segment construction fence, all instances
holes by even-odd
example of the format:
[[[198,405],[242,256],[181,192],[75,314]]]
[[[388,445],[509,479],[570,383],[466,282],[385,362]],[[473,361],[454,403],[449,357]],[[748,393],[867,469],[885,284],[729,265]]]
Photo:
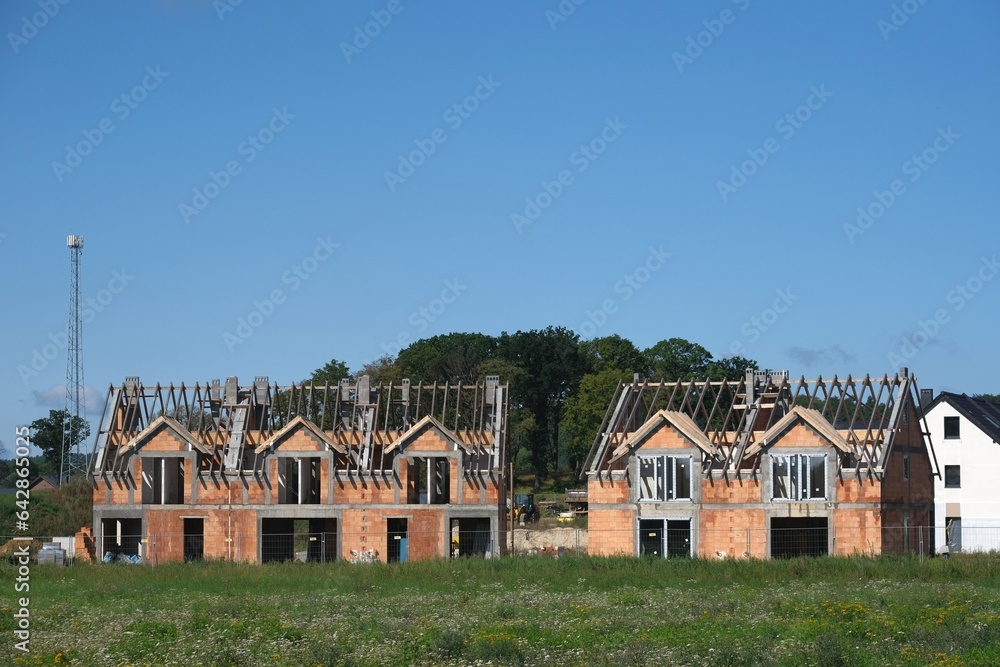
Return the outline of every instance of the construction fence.
[[[539,554],[566,555],[577,554],[724,559],[729,558],[773,558],[894,554],[943,555],[1000,552],[1000,527],[902,526],[876,528],[836,528],[824,526],[774,527],[767,529],[692,529],[690,522],[641,518],[636,525],[598,532],[578,527],[544,529],[519,527],[497,535],[486,526],[468,530],[420,531],[398,527],[379,532],[303,531],[253,534],[116,533],[96,536],[85,547],[90,555],[77,553],[81,540],[67,537],[0,538],[0,558],[11,560],[23,545],[29,543],[34,563],[46,542],[55,562],[70,563],[81,558],[108,564],[156,564],[181,561],[220,560],[248,563],[305,562],[327,563],[343,560],[354,562],[402,562],[432,558],[493,557]]]

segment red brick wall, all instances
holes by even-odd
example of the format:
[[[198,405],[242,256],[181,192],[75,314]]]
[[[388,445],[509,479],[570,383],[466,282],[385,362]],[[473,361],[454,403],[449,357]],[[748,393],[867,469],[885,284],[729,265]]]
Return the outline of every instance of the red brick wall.
[[[410,560],[416,560],[445,557],[448,555],[446,546],[449,540],[445,533],[446,529],[444,513],[442,510],[418,510],[410,513],[408,520],[409,556]],[[400,512],[386,512],[386,514],[393,514],[399,516]],[[383,521],[383,531],[386,525]]]
[[[198,477],[197,484],[197,504],[204,505],[228,504],[230,500],[229,488],[232,487],[232,503],[242,505],[242,487],[236,482],[225,483],[221,475],[217,474],[213,476],[206,475]]]
[[[604,474],[599,480],[596,476],[588,480],[588,502],[591,507],[598,504],[620,504],[629,502],[630,487],[625,479],[617,476],[613,477]]]
[[[487,482],[486,491],[486,504],[492,506],[499,506],[501,495],[501,491],[499,487],[500,481],[498,477],[496,482]],[[472,500],[468,499],[466,501],[474,504],[479,502],[477,494]]]
[[[836,499],[837,503],[871,503],[875,505],[881,502],[882,488],[882,482],[873,476],[869,477],[863,473],[860,477],[853,472],[845,471],[838,478],[835,485]]]
[[[146,534],[144,538],[148,540],[145,549],[148,558],[154,558],[157,563],[183,560],[183,522],[180,515],[192,515],[192,511],[188,509],[183,510],[149,509],[146,512]]]
[[[787,447],[832,447],[829,442],[806,424],[800,421],[784,433],[778,440],[774,441],[774,446]]]
[[[715,475],[703,479],[701,488],[702,496],[702,503],[706,504],[725,503],[731,504],[746,503],[762,503],[762,496],[759,473],[756,478],[744,473],[738,480],[735,473],[730,473],[728,481],[720,475]]]
[[[598,556],[627,555],[635,555],[635,511],[628,509],[616,509],[614,510],[590,510],[588,517],[588,554]]]
[[[142,445],[140,451],[145,452],[182,453],[187,450],[187,446],[175,437],[170,430],[164,427],[154,436]]]
[[[351,560],[350,550],[355,550],[359,552],[364,548],[378,550],[379,560],[384,562],[387,557],[387,518],[407,518],[408,555],[410,560],[446,557],[448,539],[446,532],[444,506],[431,507],[415,505],[396,509],[369,509],[365,508],[345,509],[342,514],[341,529],[342,558]]]
[[[742,558],[745,551],[752,558],[767,558],[766,546],[767,524],[765,511],[761,509],[749,509],[739,507],[732,509],[701,510],[699,522],[700,539],[697,548],[697,555],[704,558],[718,558],[718,552],[724,552],[726,557]]]
[[[405,452],[407,456],[421,456],[424,451],[431,455],[446,452],[454,451],[453,447],[450,443],[440,436],[436,429],[432,426],[427,426],[419,436],[408,444],[405,448]]]
[[[336,505],[367,504],[394,504],[395,500],[394,487],[391,474],[384,477],[380,475],[361,475],[355,474],[349,477],[344,472],[334,482],[334,497]],[[405,504],[405,493],[400,493],[400,501]]]
[[[867,509],[835,509],[832,520],[835,540],[833,555],[880,554],[882,549],[881,510],[877,506]]]
[[[141,472],[138,466],[140,461],[136,460],[136,478],[129,477],[113,479],[110,475],[105,478],[99,478],[95,481],[93,493],[93,501],[95,505],[103,505],[107,503],[107,489],[111,489],[111,504],[116,505],[129,504],[129,488],[135,489],[134,499],[136,503],[141,502],[141,489],[136,488],[135,480],[140,478]]]
[[[246,487],[248,504],[253,505],[261,505],[265,503],[269,490],[262,477],[253,476],[244,478],[234,486],[234,499],[238,497],[242,500],[242,490],[244,486]],[[270,476],[269,480],[273,487],[276,485],[276,479]],[[236,495],[238,489],[240,496]]]
[[[147,509],[146,514],[146,552],[148,557],[155,557],[157,563],[183,560],[183,546],[184,518],[203,518],[204,534],[204,558],[209,559],[227,559],[247,561],[255,561],[257,548],[256,538],[257,526],[256,510],[250,509],[213,509],[190,507],[179,509]]]
[[[690,441],[685,438],[676,428],[669,424],[663,422],[650,436],[645,439],[639,447],[633,453],[642,453],[638,450],[649,449],[689,449],[694,446]]]
[[[302,452],[304,456],[310,453],[315,453],[323,451],[326,446],[317,441],[313,435],[307,431],[304,427],[300,427],[282,440],[278,445],[277,449],[283,452]]]
[[[588,554],[606,556],[615,555],[635,555],[635,511],[631,509],[604,509],[600,505],[616,505],[629,504],[630,487],[623,476],[606,474],[600,478],[592,477],[588,480]]]

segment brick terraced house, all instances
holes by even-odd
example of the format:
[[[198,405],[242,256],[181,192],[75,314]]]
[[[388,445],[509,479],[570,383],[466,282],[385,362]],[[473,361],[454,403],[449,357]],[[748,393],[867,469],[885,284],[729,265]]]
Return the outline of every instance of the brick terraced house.
[[[789,380],[787,372],[750,371],[739,381],[620,382],[582,473],[589,486],[589,553],[720,558],[759,558],[932,550],[932,539],[926,527],[934,525],[934,478],[940,477],[915,381],[904,368],[901,376]]]
[[[254,562],[341,559],[397,561],[467,555],[497,557],[504,545],[506,497],[502,480],[508,392],[495,375],[475,385],[412,385],[408,382],[373,387],[365,376],[333,386],[295,385],[280,387],[259,376],[251,385],[239,385],[237,378],[190,386],[143,385],[136,377],[109,388],[93,455],[94,524],[92,540],[98,557],[142,559],[157,562],[210,558]]]

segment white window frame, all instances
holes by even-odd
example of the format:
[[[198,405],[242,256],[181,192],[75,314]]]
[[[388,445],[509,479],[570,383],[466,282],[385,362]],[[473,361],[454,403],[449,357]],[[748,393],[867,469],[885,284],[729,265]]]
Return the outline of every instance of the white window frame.
[[[828,477],[827,473],[828,457],[824,454],[784,454],[771,456],[771,500],[781,502],[824,501],[828,499],[829,491]],[[812,465],[812,459],[823,458],[823,483],[824,495],[820,497],[811,497]],[[786,487],[789,491],[788,497],[776,497],[775,492],[775,468],[779,461],[784,461],[787,470]],[[796,463],[798,468],[797,483],[793,486],[792,482],[793,472],[793,459]]]
[[[689,455],[658,455],[654,456],[638,456],[638,498],[640,502],[690,502],[692,498],[693,476],[693,457]],[[645,497],[642,473],[643,461],[652,461],[654,466],[653,485],[654,489],[662,490],[662,497]],[[679,460],[686,460],[688,477],[687,482],[688,495],[676,498],[678,470],[683,470],[683,466],[678,466]]]

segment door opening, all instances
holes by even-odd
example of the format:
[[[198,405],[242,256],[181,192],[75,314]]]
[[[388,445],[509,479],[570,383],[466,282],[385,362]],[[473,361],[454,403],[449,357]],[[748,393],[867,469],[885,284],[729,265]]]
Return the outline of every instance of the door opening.
[[[387,562],[407,562],[408,558],[408,549],[407,518],[389,518],[387,521]]]

